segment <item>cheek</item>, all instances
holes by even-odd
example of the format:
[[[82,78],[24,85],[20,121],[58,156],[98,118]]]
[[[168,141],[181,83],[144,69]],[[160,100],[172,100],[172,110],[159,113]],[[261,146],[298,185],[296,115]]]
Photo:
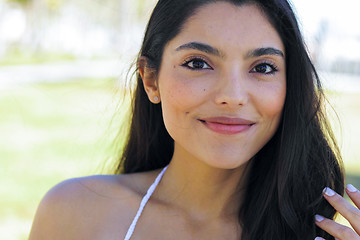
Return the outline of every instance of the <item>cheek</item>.
[[[207,91],[208,87],[204,81],[191,79],[181,76],[181,74],[164,74],[162,78],[163,79],[159,79],[159,84],[160,94],[163,106],[163,108],[171,108],[184,111],[189,111],[193,108],[201,104]]]
[[[161,101],[163,109],[163,111],[173,110],[174,111],[179,111],[183,110],[184,111],[191,105],[193,93],[191,88],[187,88],[185,84],[185,86],[180,82],[171,81],[169,80],[161,86],[160,91]]]
[[[269,86],[265,88],[264,89],[259,96],[261,96],[258,101],[258,105],[261,109],[261,111],[263,115],[271,118],[272,117],[280,117],[280,116],[282,112],[285,100],[286,92],[286,88],[285,84],[279,83],[271,86]]]
[[[177,139],[186,138],[189,133],[185,130],[193,128],[194,119],[199,107],[202,103],[204,98],[199,92],[201,88],[196,82],[180,76],[179,74],[163,75],[159,80],[159,86],[164,123],[168,132],[173,139]]]

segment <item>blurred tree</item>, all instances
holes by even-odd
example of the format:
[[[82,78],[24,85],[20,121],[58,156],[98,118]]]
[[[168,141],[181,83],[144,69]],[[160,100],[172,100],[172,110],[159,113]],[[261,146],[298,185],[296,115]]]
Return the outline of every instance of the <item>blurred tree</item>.
[[[21,41],[12,44],[12,46],[17,52],[20,48],[21,53],[27,53],[32,55],[37,54],[42,50],[42,39],[45,29],[51,25],[52,21],[56,16],[59,11],[67,1],[61,0],[4,0],[11,5],[16,6],[21,9],[24,14],[26,21],[26,28]]]
[[[49,10],[52,11],[56,11],[60,9],[65,3],[67,1],[61,0],[46,0],[46,4]]]
[[[7,0],[8,2],[12,2],[20,4],[25,5],[34,0]]]
[[[41,54],[45,49],[50,49],[50,46],[61,46],[54,48],[55,52],[67,49],[71,55],[74,48],[70,47],[71,43],[60,40],[66,37],[71,37],[71,31],[79,35],[75,36],[74,45],[84,40],[89,48],[86,52],[91,52],[90,40],[98,38],[105,39],[103,44],[111,44],[110,48],[114,50],[119,50],[118,54],[129,52],[126,46],[140,38],[135,32],[142,33],[146,22],[154,5],[157,0],[5,0],[5,3],[21,10],[26,20],[26,29],[20,41],[10,45],[23,54],[27,53],[32,56]],[[66,25],[71,21],[75,21],[73,26],[68,24],[69,34],[56,37],[57,33],[67,28]],[[82,44],[82,48],[85,48],[85,44]]]

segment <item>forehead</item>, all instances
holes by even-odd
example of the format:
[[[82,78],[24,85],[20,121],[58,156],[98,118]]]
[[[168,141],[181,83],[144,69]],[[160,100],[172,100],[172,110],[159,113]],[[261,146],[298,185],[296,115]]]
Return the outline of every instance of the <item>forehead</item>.
[[[215,3],[207,4],[199,8],[184,24],[181,31],[169,44],[174,45],[192,41],[206,42],[225,50],[231,48],[240,48],[244,47],[249,48],[267,47],[269,46],[276,47],[284,51],[283,44],[280,37],[275,29],[269,21],[267,17],[259,7],[254,4],[246,4],[239,6],[226,2],[217,2]]]

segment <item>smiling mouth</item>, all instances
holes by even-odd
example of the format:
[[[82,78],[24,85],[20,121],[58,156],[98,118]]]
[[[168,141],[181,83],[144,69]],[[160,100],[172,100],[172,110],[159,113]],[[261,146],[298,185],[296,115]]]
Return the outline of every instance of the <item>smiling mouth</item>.
[[[217,118],[198,119],[203,125],[212,131],[217,133],[230,135],[244,132],[248,130],[254,125],[255,125],[255,122],[239,118],[238,118],[237,118],[215,117]]]

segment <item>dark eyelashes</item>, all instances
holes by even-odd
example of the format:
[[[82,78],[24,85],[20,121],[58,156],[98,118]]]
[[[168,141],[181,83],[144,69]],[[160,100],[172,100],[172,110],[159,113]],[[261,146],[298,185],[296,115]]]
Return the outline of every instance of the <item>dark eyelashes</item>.
[[[264,60],[261,62],[256,64],[249,72],[249,73],[253,73],[267,75],[273,75],[277,72],[279,71],[277,66],[273,63],[268,61],[269,60]]]
[[[197,70],[212,69],[212,68],[205,60],[200,57],[193,57],[184,61],[184,62],[181,66],[185,67],[191,70]],[[189,66],[190,62],[191,63],[198,63],[196,68],[196,66]],[[205,66],[207,66],[206,68],[202,68]]]
[[[180,65],[194,71],[198,71],[210,69],[213,70],[213,69],[207,62],[207,61],[200,57],[193,57],[186,59],[183,64]],[[268,75],[270,74],[274,74],[278,71],[278,67],[274,64],[272,62],[264,61],[255,65],[249,72],[250,73],[256,73]]]
[[[267,73],[262,73],[265,74],[276,74],[274,73],[278,72],[278,68],[275,64],[268,62],[263,62],[261,63],[256,65],[253,69],[254,69],[261,66],[269,66],[272,70],[271,72]],[[259,73],[261,73],[260,71]]]
[[[278,71],[278,67],[275,65],[271,63],[263,62],[265,63],[261,63],[261,65],[269,65],[274,71]]]

